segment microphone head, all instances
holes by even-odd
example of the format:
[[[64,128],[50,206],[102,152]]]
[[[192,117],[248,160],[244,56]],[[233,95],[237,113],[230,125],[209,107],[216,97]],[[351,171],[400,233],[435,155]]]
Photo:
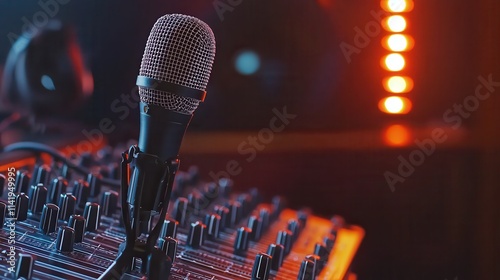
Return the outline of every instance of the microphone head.
[[[140,69],[140,75],[160,81],[182,86],[196,90],[205,91],[209,78],[215,55],[215,38],[212,31],[208,25],[195,17],[178,14],[171,14],[160,17],[154,25],[148,38]],[[139,93],[141,102],[159,106],[171,111],[189,115],[193,113],[198,106],[200,100],[175,94],[175,92],[168,92],[139,86]]]

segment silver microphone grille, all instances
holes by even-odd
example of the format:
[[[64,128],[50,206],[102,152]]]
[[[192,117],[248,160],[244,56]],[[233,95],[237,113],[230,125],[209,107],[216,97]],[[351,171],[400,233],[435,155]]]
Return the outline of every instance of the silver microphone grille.
[[[202,91],[206,89],[215,55],[215,39],[212,31],[206,23],[194,17],[178,14],[170,14],[159,18],[153,27],[148,39],[142,61],[139,75],[154,79],[171,83]],[[193,98],[180,96],[173,93],[147,88],[139,86],[140,100],[147,104],[157,105],[169,110],[185,114],[192,114],[196,109],[200,101]]]

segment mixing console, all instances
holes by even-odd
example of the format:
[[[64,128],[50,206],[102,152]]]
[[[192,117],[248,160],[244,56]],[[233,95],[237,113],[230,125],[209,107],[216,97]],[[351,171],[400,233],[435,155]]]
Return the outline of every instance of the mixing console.
[[[160,275],[161,279],[332,279],[350,279],[349,266],[364,235],[363,228],[347,225],[339,215],[328,220],[314,215],[307,208],[296,211],[286,208],[285,198],[277,196],[270,201],[263,201],[257,188],[238,193],[232,180],[222,179],[218,182],[204,182],[194,166],[187,171],[177,173],[168,209],[157,245],[173,262],[169,275]],[[35,156],[21,159],[12,157],[6,162],[7,152],[1,155],[0,170],[0,279],[96,279],[113,263],[126,236],[121,214],[119,155],[123,150],[107,147],[95,153],[68,157],[55,150],[42,145],[19,143],[7,150],[22,150],[34,152]],[[120,275],[116,275],[116,279],[145,279],[140,269],[142,259],[134,259],[133,270]]]

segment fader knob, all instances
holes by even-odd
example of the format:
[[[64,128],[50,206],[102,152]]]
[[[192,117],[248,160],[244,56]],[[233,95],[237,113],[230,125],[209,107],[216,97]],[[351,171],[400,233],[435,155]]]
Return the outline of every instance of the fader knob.
[[[165,238],[160,238],[159,243],[159,248],[170,258],[173,263],[174,261],[176,256],[177,246],[177,240],[171,237],[163,237]]]
[[[68,220],[70,216],[74,214],[75,210],[76,202],[77,201],[76,197],[69,193],[62,193],[59,198],[58,205],[60,208],[60,212],[59,219],[64,220]]]
[[[160,237],[169,237],[176,238],[178,224],[180,224],[176,221],[171,219],[165,219],[164,221],[160,235]]]
[[[99,204],[95,203],[88,202],[85,207],[83,215],[86,221],[86,224],[85,229],[88,231],[95,231],[100,225],[100,218],[101,212],[100,214],[101,209]]]
[[[75,232],[73,228],[67,226],[63,226],[59,228],[56,241],[56,249],[61,252],[72,252],[75,238]]]
[[[102,214],[105,216],[111,217],[116,211],[118,207],[118,202],[119,194],[115,191],[107,191],[103,193],[101,201],[102,209]]]
[[[268,254],[260,253],[256,256],[252,271],[251,278],[253,280],[266,280],[269,278],[269,274],[271,265],[272,258]]]
[[[90,193],[89,192],[90,197],[96,197],[100,194],[102,185],[102,176],[98,173],[91,173],[89,174],[88,174],[86,182],[87,181],[88,182]]]
[[[6,178],[3,174],[0,174],[0,197],[4,196],[3,195],[4,190],[5,186]]]
[[[236,232],[236,236],[234,244],[234,253],[237,254],[244,254],[248,249],[249,242],[251,230],[249,228],[245,227],[240,227]]]
[[[222,230],[226,228],[226,226],[229,222],[228,223],[229,215],[229,210],[227,207],[219,205],[216,205],[214,208],[214,212],[220,216],[221,217],[220,228]]]
[[[48,194],[47,187],[46,189],[42,183],[36,185],[31,187],[31,195],[29,201],[29,209],[30,209],[32,213],[41,213],[42,210],[45,203],[47,199],[47,192]]]
[[[48,189],[48,195],[47,202],[49,203],[53,203],[53,204],[57,203],[61,194],[67,192],[68,183],[67,180],[60,176],[52,181],[52,182]]]
[[[198,221],[194,223],[191,223],[189,232],[187,240],[187,245],[195,249],[196,249],[200,248],[203,244],[204,242],[204,238],[206,227],[202,222]]]
[[[45,234],[48,234],[56,231],[59,212],[59,207],[54,204],[48,203],[44,205],[41,216],[40,221],[40,227],[41,231]]]
[[[179,222],[180,226],[184,226],[186,224],[187,218],[188,199],[183,197],[179,197],[175,202],[174,207],[173,216],[175,220]]]
[[[2,202],[0,202],[0,231],[3,227],[5,222],[5,220],[7,209],[7,205]]]
[[[40,184],[46,185],[48,181],[50,173],[50,167],[44,164],[35,168],[35,169],[32,176],[30,185],[36,185],[42,183]]]
[[[254,216],[250,216],[248,220],[248,228],[252,229],[251,230],[251,232],[250,239],[253,241],[258,241],[260,238],[262,234],[262,223],[261,219],[256,216],[252,215]]]
[[[75,235],[74,242],[79,243],[83,242],[83,239],[85,231],[85,225],[86,223],[85,218],[79,215],[71,215],[69,219],[68,226],[74,229]]]
[[[89,197],[90,191],[88,184],[88,183],[83,180],[80,179],[75,181],[74,182],[72,193],[77,199],[77,207],[80,208],[84,208],[87,201]]]
[[[276,271],[278,271],[281,266],[282,266],[284,258],[284,246],[279,244],[270,244],[267,250],[267,254],[271,256],[272,257],[271,270]]]
[[[28,196],[24,193],[19,193],[21,194],[16,195],[15,203],[16,203],[15,211],[15,215],[17,219],[17,221],[23,221],[27,219],[28,215],[29,204],[29,200]]]
[[[207,214],[205,218],[205,224],[207,227],[207,233],[208,237],[212,239],[216,239],[219,238],[220,228],[221,222],[221,218],[219,215],[215,214]]]
[[[315,264],[313,261],[306,259],[304,259],[301,264],[297,280],[314,280],[315,278]]]
[[[27,171],[23,170],[19,170],[16,172],[15,187],[15,193],[28,193],[29,189],[30,177]]]
[[[19,256],[16,267],[15,279],[23,278],[28,280],[32,279],[32,275],[33,271],[34,261],[33,257],[30,254],[20,253],[18,254],[18,258]]]
[[[283,231],[279,231],[277,236],[276,243],[284,246],[284,252],[285,256],[289,254],[291,250],[292,244],[292,233],[288,230],[281,230]]]

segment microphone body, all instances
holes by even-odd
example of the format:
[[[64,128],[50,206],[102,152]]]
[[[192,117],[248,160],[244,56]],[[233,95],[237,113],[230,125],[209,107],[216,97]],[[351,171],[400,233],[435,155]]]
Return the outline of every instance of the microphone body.
[[[177,158],[183,137],[193,115],[188,115],[166,110],[159,106],[140,102],[140,131],[138,147],[142,152],[153,155],[157,155],[161,159],[165,161]]]

